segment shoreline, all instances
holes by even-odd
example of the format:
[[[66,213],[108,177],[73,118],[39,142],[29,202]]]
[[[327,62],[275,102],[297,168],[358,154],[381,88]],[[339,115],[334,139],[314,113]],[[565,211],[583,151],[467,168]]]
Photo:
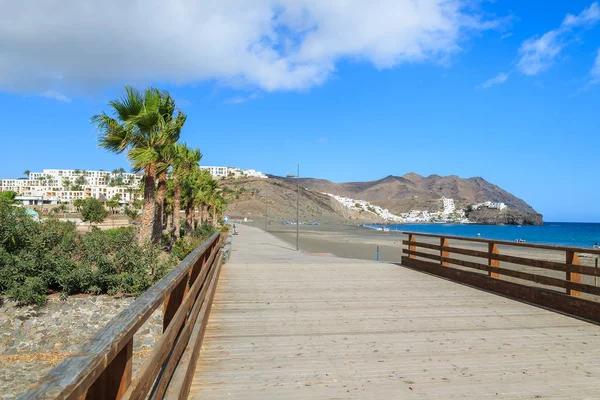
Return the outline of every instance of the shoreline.
[[[377,249],[379,246],[379,261],[399,264],[403,255],[403,250],[407,247],[401,243],[408,237],[396,231],[385,232],[345,225],[320,225],[318,226],[301,226],[299,243],[301,251],[311,254],[325,255],[329,254],[342,258],[368,260],[375,261],[377,257]],[[550,261],[561,263],[565,263],[565,251],[511,246],[507,244],[499,244],[498,247],[501,254],[518,257]],[[564,279],[564,272],[537,268],[502,261],[500,266],[517,271],[529,272],[550,277]],[[296,239],[296,227],[278,226],[271,225],[268,232],[295,247]],[[581,266],[595,267],[600,256],[586,254],[583,248],[579,254]],[[458,247],[471,250],[488,251],[488,242],[461,242]],[[532,286],[544,287],[553,290],[558,290],[556,288],[504,276],[503,279]],[[473,257],[452,253],[452,257],[466,261],[480,262],[482,260]],[[439,239],[422,236],[418,241],[434,244],[439,244]],[[594,277],[582,274],[582,283],[595,285]],[[453,268],[475,271],[472,269],[453,265]],[[434,254],[440,253],[434,250],[420,250]],[[450,240],[451,247],[457,243]]]

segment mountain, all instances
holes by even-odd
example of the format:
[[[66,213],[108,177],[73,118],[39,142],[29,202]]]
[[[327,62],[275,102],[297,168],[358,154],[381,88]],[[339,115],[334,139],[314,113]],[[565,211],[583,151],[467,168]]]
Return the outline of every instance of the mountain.
[[[395,213],[407,212],[414,209],[434,211],[439,211],[441,207],[440,198],[445,197],[454,199],[458,207],[466,207],[470,204],[488,201],[505,203],[509,209],[525,213],[538,214],[531,206],[521,199],[480,177],[466,178],[461,178],[455,175],[446,176],[432,175],[425,177],[415,173],[409,173],[402,176],[395,176],[391,175],[379,180],[367,182],[357,182],[335,183],[324,179],[300,178],[300,185],[309,190],[333,194],[367,201],[386,208]],[[283,178],[272,176],[277,179],[287,181],[293,180],[295,178]]]
[[[296,202],[297,190],[296,181],[288,182],[283,178],[277,179],[243,178],[220,181],[220,185],[229,201],[227,213],[231,218],[246,218],[264,223],[264,217],[266,213],[270,224],[280,224],[286,221],[296,221]],[[372,213],[360,213],[345,207],[333,198],[324,194],[317,190],[309,190],[300,186],[299,210],[300,220],[307,222],[316,221],[328,223],[339,223],[346,222],[361,223],[384,222]]]

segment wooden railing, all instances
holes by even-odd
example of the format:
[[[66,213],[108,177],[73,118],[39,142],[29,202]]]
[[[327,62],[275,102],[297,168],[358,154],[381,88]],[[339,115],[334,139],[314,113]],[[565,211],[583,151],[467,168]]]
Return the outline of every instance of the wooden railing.
[[[432,273],[485,289],[592,320],[600,322],[600,304],[596,301],[600,295],[600,289],[597,285],[600,269],[593,266],[581,265],[580,254],[584,253],[595,256],[600,255],[600,250],[571,247],[492,240],[409,232],[403,232],[409,239],[402,242],[407,246],[403,250],[402,265]],[[540,250],[563,254],[564,262],[540,259],[518,255],[501,254],[498,246],[509,246],[518,250]],[[476,243],[479,247],[484,246],[486,250],[460,247],[465,242]],[[506,268],[501,262],[517,266],[517,268]],[[582,276],[588,277],[588,283],[582,282]],[[519,266],[529,267],[525,272]],[[532,282],[534,285],[514,281]],[[427,241],[416,239],[423,236]],[[588,295],[582,298],[582,293]]]
[[[164,398],[175,399],[186,398],[200,349],[221,267],[221,233],[216,233],[184,259],[177,267],[133,302],[96,334],[74,354],[56,366],[18,399],[160,399]],[[150,354],[134,377],[132,377],[133,336],[160,305],[164,306],[163,333]]]

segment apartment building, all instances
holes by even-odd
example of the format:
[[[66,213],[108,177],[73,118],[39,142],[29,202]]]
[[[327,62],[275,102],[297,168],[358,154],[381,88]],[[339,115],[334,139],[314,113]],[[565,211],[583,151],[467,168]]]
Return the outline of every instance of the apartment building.
[[[259,171],[253,169],[249,169],[243,170],[239,168],[232,167],[218,166],[200,166],[200,170],[207,170],[212,177],[220,179],[236,179],[245,177],[268,178],[266,175]]]
[[[97,171],[45,169],[41,172],[31,172],[28,178],[0,180],[0,191],[13,191],[17,193],[17,199],[26,204],[48,204],[71,203],[75,200],[88,198],[90,197],[112,199],[119,193],[121,203],[130,202],[141,197],[138,191],[142,178],[142,174],[135,174],[118,171],[111,172],[99,170]]]

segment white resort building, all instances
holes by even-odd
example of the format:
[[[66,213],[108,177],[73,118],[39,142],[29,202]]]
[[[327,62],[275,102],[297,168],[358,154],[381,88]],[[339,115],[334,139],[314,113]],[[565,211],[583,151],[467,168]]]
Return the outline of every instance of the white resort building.
[[[200,170],[206,170],[210,173],[212,177],[222,179],[229,179],[227,178],[235,179],[247,177],[264,178],[268,178],[266,175],[259,171],[254,170],[250,169],[243,170],[239,168],[222,166],[200,166]]]
[[[138,192],[140,185],[142,174],[136,174],[114,171],[115,172],[100,171],[44,169],[43,172],[31,172],[28,178],[12,179],[0,179],[0,191],[13,191],[17,193],[16,200],[28,205],[71,203],[75,200],[93,197],[103,201],[112,199],[119,193],[121,203],[125,203],[142,198]]]
[[[508,207],[507,206],[506,204],[502,202],[495,202],[487,201],[482,203],[471,205],[471,209],[473,210],[477,210],[483,207],[486,207],[490,209],[495,209],[502,210]]]

